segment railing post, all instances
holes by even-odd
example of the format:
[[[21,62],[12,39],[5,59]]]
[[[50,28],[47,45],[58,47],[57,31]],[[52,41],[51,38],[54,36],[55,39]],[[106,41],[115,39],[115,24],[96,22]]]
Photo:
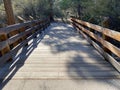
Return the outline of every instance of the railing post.
[[[104,58],[108,61],[108,60],[105,53],[109,53],[107,54],[111,55],[111,51],[106,48],[107,47],[102,46],[102,47],[104,51],[104,55],[103,53]],[[108,41],[110,41],[110,38],[105,35],[104,36],[104,32],[103,34],[104,30],[103,28],[102,36],[103,40]],[[103,42],[102,42],[103,44],[105,43]]]
[[[36,29],[35,30],[33,34],[35,33],[34,39],[35,38],[37,38],[37,33],[36,33],[38,28]],[[37,23],[33,25],[33,27],[39,24],[37,24]]]
[[[32,34],[33,38],[37,38],[37,32],[36,34],[37,29],[34,27],[37,26],[37,23],[35,22],[31,25],[33,29]]]
[[[72,23],[71,21],[73,28],[74,26],[75,31],[77,31],[77,33],[80,33],[80,30],[79,32],[75,25],[74,18],[75,17],[71,17],[71,19]]]
[[[1,52],[1,56],[5,55],[6,53],[10,52],[11,49],[9,43],[7,41],[7,46],[2,50],[0,52]],[[7,34],[4,34],[2,37],[3,41],[7,40],[8,38]],[[7,60],[8,62],[14,60],[12,58],[12,54],[11,57]]]
[[[105,18],[103,22],[102,21],[102,26],[106,28],[109,28],[109,18]],[[110,38],[105,35],[104,34],[104,30],[103,28],[102,34],[102,38],[106,41],[110,41]],[[108,49],[103,46],[103,50],[109,54],[111,54],[111,53]],[[104,43],[104,42],[103,41],[103,43]]]
[[[26,20],[19,16],[17,16],[18,19],[20,23],[24,23]],[[18,33],[20,33],[25,31],[25,27],[23,27],[19,30],[20,32]],[[27,39],[26,35],[25,37],[21,38],[21,42],[22,41],[26,39]],[[24,46],[28,46],[28,42],[27,44]]]
[[[39,24],[40,31],[39,29],[39,34],[43,33],[42,32],[41,28],[42,29],[41,21]]]
[[[74,22],[72,16],[71,18],[71,23],[74,28],[75,29],[76,29],[74,25]]]

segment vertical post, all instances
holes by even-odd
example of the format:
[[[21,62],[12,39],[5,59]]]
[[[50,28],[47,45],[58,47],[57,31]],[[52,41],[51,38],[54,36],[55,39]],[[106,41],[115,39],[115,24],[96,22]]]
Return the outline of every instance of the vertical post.
[[[53,14],[53,0],[48,0],[49,2],[50,11],[49,15],[50,21],[54,21]]]
[[[20,16],[17,16],[17,17],[19,21],[19,23],[24,23],[26,20]],[[20,30],[20,33],[25,31],[26,29],[26,27],[22,27]],[[25,36],[21,38],[21,42],[25,40],[26,38],[27,40],[27,36]],[[26,43],[25,46],[28,46],[28,43]]]
[[[102,26],[106,28],[109,28],[109,17],[104,17],[104,21],[102,22]],[[110,38],[103,34],[102,33],[102,38],[107,41],[110,41]],[[108,53],[111,54],[111,53],[108,49],[103,46],[103,50]],[[104,32],[104,31],[103,30],[103,32]]]
[[[27,21],[22,18],[23,17],[17,16],[19,24],[20,23],[25,23],[23,22]],[[25,27],[23,27],[19,29],[19,31],[20,33],[25,31]],[[27,38],[22,37],[21,40],[22,41],[26,39]]]
[[[36,23],[35,23],[31,25],[33,26],[31,27],[34,27],[34,31],[32,32],[33,36],[33,38],[37,38],[37,31],[38,27],[36,30],[35,26],[39,25]]]
[[[15,17],[14,17],[12,5],[11,0],[2,0],[4,1],[4,5],[7,17],[7,24],[10,25],[15,24]]]

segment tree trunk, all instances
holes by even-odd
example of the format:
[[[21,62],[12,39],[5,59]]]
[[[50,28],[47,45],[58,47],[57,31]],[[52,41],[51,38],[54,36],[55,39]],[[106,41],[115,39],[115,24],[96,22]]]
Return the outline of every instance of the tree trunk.
[[[50,21],[54,21],[54,17],[52,16],[54,16],[53,11],[53,1],[51,0],[49,0],[50,8],[50,14],[49,15]]]
[[[10,25],[15,24],[15,18],[13,12],[11,0],[2,0],[4,1],[4,5],[6,13],[7,19],[7,24]]]
[[[82,10],[82,8],[80,4],[79,4],[77,8],[77,10],[79,18],[81,18]]]

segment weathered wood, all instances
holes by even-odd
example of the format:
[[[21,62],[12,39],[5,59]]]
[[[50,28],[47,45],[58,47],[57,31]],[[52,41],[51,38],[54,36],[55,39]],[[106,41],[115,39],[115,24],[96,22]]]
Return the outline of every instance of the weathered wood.
[[[2,41],[1,43],[0,41],[0,51],[3,50],[6,46],[7,48],[8,43],[6,41]]]
[[[108,21],[109,23],[108,19],[104,19],[102,23],[102,26],[106,28],[109,28],[109,24]],[[104,40],[109,42],[110,40],[109,36],[108,38],[102,31],[102,37]],[[103,45],[102,47],[104,51],[108,53],[109,54],[111,54],[110,50],[107,49],[109,48],[107,48]],[[103,43],[104,43],[104,42],[103,41]]]
[[[4,34],[9,34],[10,32],[19,31],[17,29],[21,28],[21,27],[24,28],[24,26],[31,25],[35,23],[41,23],[41,21],[36,21],[35,19],[34,21],[31,22],[23,23],[22,24],[15,24],[15,25],[8,26],[8,27],[2,28],[0,30],[2,33],[0,33],[2,36],[4,32]],[[14,42],[14,39],[12,39],[5,42],[9,42],[11,44]],[[15,37],[12,37],[15,38],[15,41],[18,40],[18,38]],[[4,47],[3,44],[4,44],[4,42],[3,43],[1,42],[1,45]],[[15,46],[19,43],[16,43]],[[37,26],[37,29],[39,25]],[[13,42],[11,40],[13,40]],[[2,47],[1,49],[3,49]],[[43,22],[43,21],[42,22]],[[35,24],[36,25],[36,24]],[[36,27],[35,27],[36,28]],[[17,36],[17,35],[16,36]],[[21,37],[22,38],[22,37]],[[20,38],[19,39],[20,39]],[[11,42],[12,42],[12,43]]]
[[[19,21],[19,23],[22,23],[26,21],[26,20],[21,17],[22,16],[17,16],[17,17]]]
[[[103,46],[116,55],[120,58],[120,49],[115,46],[109,42],[105,40],[105,38],[100,37],[95,34],[92,32],[86,29],[82,26],[82,23],[78,23],[75,19],[75,21],[73,20],[74,25],[79,31],[80,29],[81,34],[96,48],[110,63],[120,72],[120,66],[119,62],[116,61],[111,55],[106,52],[104,51],[106,50],[104,50],[97,44],[89,38],[88,39],[87,34],[88,36],[93,38],[97,41],[101,43]],[[110,30],[105,28],[104,27],[103,31],[104,29],[103,34],[106,33],[108,36],[109,34],[112,35],[108,30]],[[119,38],[119,36],[115,38],[115,39]],[[115,35],[111,36],[111,38],[112,36],[114,40],[114,37],[113,36]],[[86,24],[85,22],[84,26]],[[86,25],[86,26],[90,27],[87,25]],[[116,32],[119,34],[120,34],[120,33]],[[89,24],[88,22],[87,24]],[[106,29],[107,31],[105,31]],[[84,21],[83,22],[84,24]]]
[[[119,57],[120,57],[120,49],[113,45],[107,41],[96,35],[90,31],[79,25],[78,27],[84,32],[88,34],[88,35],[96,40],[101,43],[104,47],[108,49],[112,52]]]
[[[19,23],[23,23],[27,21],[26,20],[19,16],[17,16],[17,17],[19,21]],[[20,33],[25,31],[26,29],[26,27],[23,27],[19,29]],[[25,36],[21,38],[21,41],[25,40],[27,37]],[[25,46],[27,46],[29,44],[27,43]]]
[[[34,28],[30,28],[28,31],[20,33],[21,34],[18,34],[11,38],[6,40],[7,41],[0,42],[0,48],[1,46],[0,50],[4,49],[8,44],[10,45],[14,43],[20,39],[33,31],[32,29]],[[32,30],[32,31],[31,32],[31,30]]]
[[[8,26],[4,28],[1,28],[0,31],[1,32],[0,35],[6,35],[4,39],[3,37],[0,42],[0,48],[1,46],[0,50],[2,50],[2,52],[0,52],[2,55],[0,58],[0,64],[4,64],[10,57],[10,56],[14,56],[21,47],[25,47],[22,45],[26,45],[28,42],[29,41],[34,37],[35,37],[39,30],[40,24],[45,23],[46,23],[45,25],[47,26],[47,22],[46,21],[48,20],[35,20],[31,21],[20,24],[16,24]],[[15,34],[12,36],[11,35],[8,39],[7,34],[8,34],[12,32],[15,32],[20,30],[21,28],[21,31],[20,32]],[[29,27],[27,28],[24,27]]]
[[[29,42],[27,41],[29,41],[34,37],[30,37],[30,38],[23,41],[16,47],[12,50],[6,54],[1,57],[0,58],[0,65],[3,65],[11,56],[15,56],[18,50],[23,47]]]
[[[93,41],[92,40],[92,44],[104,57],[108,58],[107,59],[116,69],[117,70],[120,72],[120,63],[115,60],[112,56],[105,52],[104,51],[100,46]]]
[[[39,20],[35,20],[31,22],[32,21],[29,21],[24,23],[20,23],[8,26],[4,28],[0,28],[0,35],[5,34],[7,34],[11,32],[19,29],[23,27],[30,26],[34,23],[37,22],[41,22]]]
[[[104,34],[105,35],[114,39],[118,41],[120,41],[120,33],[116,31],[106,28],[104,28],[100,26],[93,24],[92,24],[88,22],[83,21],[74,19],[72,19],[73,21],[77,23],[88,27],[89,28],[93,29],[99,32]]]
[[[4,43],[1,43],[1,47],[0,51],[3,57],[6,53],[10,52],[10,47],[8,43],[9,42],[1,41]],[[7,40],[8,38],[6,34],[5,33],[4,40]],[[12,56],[10,57],[9,58],[8,60],[12,60]],[[4,45],[6,46],[3,46]]]
[[[17,35],[12,38],[11,38],[6,42],[10,42],[8,43],[11,44],[17,41],[23,37],[28,35],[29,34],[33,31],[35,30],[32,28],[31,27],[28,31],[24,32],[21,33]]]
[[[61,24],[53,23],[50,27],[50,33],[47,33],[47,34],[42,41],[38,44],[37,49],[36,47],[36,43],[38,43],[37,39],[41,39],[40,37],[36,39],[32,40],[36,42],[31,42],[30,45],[31,46],[25,47],[17,53],[24,52],[15,57],[15,62],[12,62],[4,68],[5,70],[4,75],[0,76],[3,78],[9,76],[5,73],[7,73],[11,72],[11,74],[14,76],[10,76],[7,78],[18,79],[37,79],[35,80],[42,79],[63,79],[68,78],[73,80],[74,78],[78,79],[96,79],[101,78],[105,79],[109,78],[113,79],[114,78],[119,78],[119,73],[106,61],[104,59],[97,51],[92,48],[86,40],[81,37],[79,37],[79,34],[76,34],[73,29],[69,29],[66,24]],[[23,45],[24,47],[23,43],[20,43],[20,45],[14,48],[15,52],[12,54],[16,55],[16,51],[20,49]],[[61,30],[59,28],[53,29],[55,27],[59,27],[60,24]],[[15,75],[14,72],[12,73],[12,69],[16,71]],[[95,56],[94,57],[94,52],[97,55]],[[67,29],[62,29],[62,28],[66,28]],[[100,63],[100,62],[104,62],[105,63]],[[76,48],[78,49],[80,50],[76,50]],[[39,31],[40,30],[36,31],[39,32]],[[61,34],[65,33],[64,34],[64,35]],[[30,36],[33,37],[35,36]],[[64,37],[67,36],[69,37]],[[56,39],[57,37],[57,41]],[[34,51],[33,49],[34,47]],[[44,47],[44,51],[43,49]]]
[[[91,43],[94,47],[95,48],[99,51],[100,54],[107,58],[107,59],[116,69],[117,70],[120,72],[120,63],[118,62],[111,56],[105,52],[104,51],[98,44],[93,41],[84,33],[80,30],[80,28],[77,29],[81,31],[79,32],[87,39],[89,43]]]

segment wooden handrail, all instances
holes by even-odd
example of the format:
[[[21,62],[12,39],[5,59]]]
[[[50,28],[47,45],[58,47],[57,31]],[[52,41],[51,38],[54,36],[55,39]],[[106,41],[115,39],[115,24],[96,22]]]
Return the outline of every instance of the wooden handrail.
[[[93,24],[92,24],[88,22],[83,21],[78,19],[73,19],[71,20],[77,23],[82,25],[87,26],[87,27],[99,32],[104,34],[105,35],[114,39],[120,41],[120,32],[115,31],[107,28],[104,28],[100,26]]]
[[[96,48],[105,58],[106,59],[120,72],[120,64],[109,52],[105,52],[107,51],[102,47],[105,47],[106,48],[120,59],[120,47],[118,47],[111,43],[110,40],[105,40],[103,36],[103,35],[109,37],[119,43],[120,43],[120,32],[118,32],[113,30],[107,29],[109,28],[104,28],[100,26],[93,24],[92,24],[88,22],[83,21],[75,18],[73,18],[71,19],[72,23],[77,30],[79,30],[82,35]]]
[[[7,60],[8,62],[8,58],[9,60],[11,56],[12,58],[14,54],[12,53],[15,53],[21,48],[27,44],[33,37],[37,37],[37,35],[40,31],[41,30],[45,29],[48,25],[49,27],[50,21],[51,20],[48,19],[44,20],[37,20],[29,21],[24,23],[20,23],[12,25],[6,26],[8,27],[0,28],[0,36],[3,37],[7,37],[5,38],[0,39],[0,55],[1,53],[0,58],[0,66],[4,64]],[[7,36],[12,32],[16,32],[16,31],[18,32],[13,35]],[[23,29],[25,30],[20,30]],[[10,50],[7,49],[9,48]],[[29,37],[31,38],[28,38]]]
[[[44,23],[44,20],[33,20],[35,21],[30,21],[23,23],[19,23],[12,25],[10,25],[4,28],[0,28],[0,35],[5,34],[7,34],[11,32],[19,29],[23,27],[30,26],[34,25],[32,24],[37,24]]]

